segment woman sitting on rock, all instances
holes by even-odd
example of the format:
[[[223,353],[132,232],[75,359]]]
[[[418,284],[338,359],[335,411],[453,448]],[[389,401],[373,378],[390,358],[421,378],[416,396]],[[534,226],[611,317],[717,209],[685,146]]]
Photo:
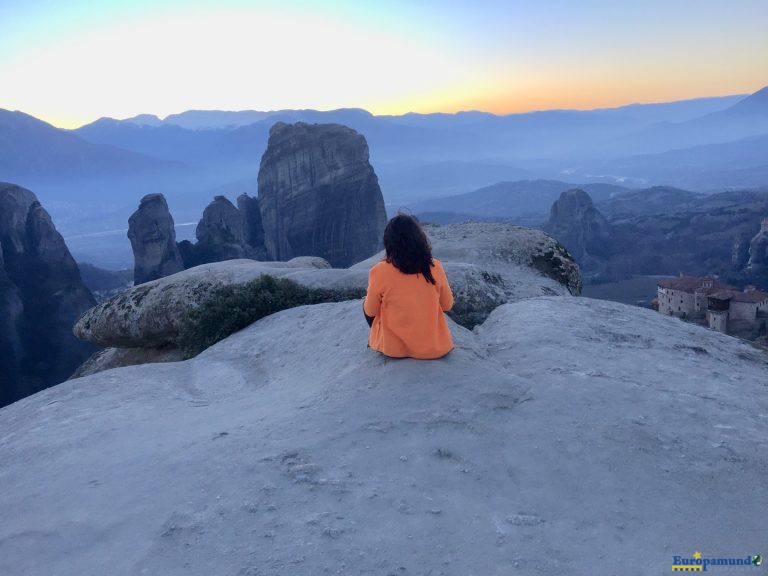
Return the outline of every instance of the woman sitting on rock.
[[[387,223],[383,240],[387,256],[370,269],[367,293],[364,303],[364,313],[371,328],[368,340],[369,347],[391,357],[408,357],[424,359],[432,359],[444,356],[453,349],[453,342],[444,313],[452,308],[454,300],[445,272],[440,261],[432,257],[430,243],[418,220],[408,214],[398,214]]]

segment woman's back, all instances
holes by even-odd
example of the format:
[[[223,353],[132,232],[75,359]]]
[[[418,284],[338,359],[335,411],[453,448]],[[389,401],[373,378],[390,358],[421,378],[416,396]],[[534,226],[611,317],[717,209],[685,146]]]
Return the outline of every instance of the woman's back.
[[[448,353],[454,346],[444,313],[453,306],[453,296],[440,260],[433,259],[432,275],[436,283],[431,283],[420,273],[406,274],[385,259],[373,266],[369,273],[368,292],[364,304],[365,314],[375,317],[371,329],[368,343],[370,347],[392,357],[438,358]]]

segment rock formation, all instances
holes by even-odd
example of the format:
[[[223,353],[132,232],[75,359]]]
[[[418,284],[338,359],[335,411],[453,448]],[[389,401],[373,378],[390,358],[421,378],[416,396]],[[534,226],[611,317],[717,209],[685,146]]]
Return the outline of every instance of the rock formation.
[[[18,327],[23,319],[23,303],[18,288],[10,279],[4,268],[2,241],[0,244],[0,367],[0,407],[26,395],[21,376],[21,360],[23,356],[21,337]]]
[[[184,269],[184,265],[175,240],[174,222],[167,205],[165,198],[162,194],[149,194],[142,198],[138,209],[130,216],[128,234],[133,250],[135,263],[134,268],[134,283],[139,284],[169,275]]]
[[[766,418],[765,353],[737,339],[638,307],[584,298],[549,296],[503,304],[472,332],[448,320],[457,347],[441,360],[388,359],[366,348],[367,329],[359,300],[298,307],[267,316],[187,361],[120,368],[72,380],[0,411],[0,510],[7,511],[0,526],[1,574],[140,574],[316,576],[320,574],[565,575],[669,573],[674,554],[689,557],[705,539],[704,556],[742,556],[764,552],[768,422]]]
[[[464,326],[471,327],[484,321],[490,312],[503,303],[540,295],[555,294],[580,295],[582,286],[580,268],[560,243],[542,232],[510,224],[483,222],[467,222],[442,226],[430,224],[423,225],[432,246],[433,255],[442,261],[456,300],[450,315]],[[384,251],[351,267],[368,269],[384,256]]]
[[[552,206],[549,219],[544,229],[562,243],[580,264],[589,264],[592,258],[604,258],[610,254],[612,231],[611,226],[602,214],[595,208],[590,196],[581,189],[573,189],[562,192],[558,200]]]
[[[251,197],[246,194],[241,194],[237,199],[238,208],[244,220],[245,232],[245,241],[252,251],[252,258],[259,260],[267,260],[265,244],[265,234],[257,197]]]
[[[72,335],[72,327],[80,315],[95,304],[95,300],[83,283],[77,266],[51,219],[31,191],[11,184],[0,183],[0,367],[0,405],[6,404],[66,379],[81,362],[96,350],[94,346],[78,340]]]
[[[301,258],[296,262],[263,262],[241,259],[205,264],[137,286],[99,304],[81,316],[74,328],[75,334],[81,339],[104,346],[125,347],[158,347],[173,343],[189,311],[199,306],[219,287],[229,284],[244,283],[265,273],[282,276],[294,270],[330,266],[324,260],[317,258],[313,263]]]
[[[263,260],[266,254],[264,247],[264,233],[258,206],[258,200],[243,194],[238,199],[237,208],[225,196],[217,196],[205,209],[196,229],[197,242],[182,241],[178,245],[186,269],[202,264],[242,258]]]
[[[760,231],[752,238],[749,247],[749,260],[747,265],[748,271],[757,272],[768,270],[768,217],[762,220]]]
[[[386,221],[383,199],[377,178],[370,163],[365,138],[351,129],[337,124],[317,125],[276,123],[270,132],[269,146],[262,158],[259,176],[259,198],[240,195],[236,208],[225,196],[217,196],[206,208],[196,230],[196,244],[186,240],[176,244],[172,218],[162,195],[152,194],[145,197],[129,222],[129,231],[135,259],[135,283],[139,284],[203,264],[241,258],[260,260],[286,261],[298,256],[319,256],[339,267],[352,264],[370,256],[381,248],[383,231]]]
[[[444,226],[426,226],[425,229],[432,245],[434,256],[444,261],[470,263],[502,274],[511,285],[524,273],[534,271],[554,281],[558,294],[565,288],[572,296],[580,295],[582,286],[581,272],[577,264],[560,243],[539,231],[510,224],[469,222]],[[529,281],[528,286],[533,287],[535,291],[525,294],[520,292],[510,293],[510,300],[546,294],[546,291],[538,292],[537,282]],[[525,281],[520,281],[520,289],[524,287]]]
[[[166,346],[125,348],[110,347],[96,352],[81,365],[77,369],[71,376],[71,379],[78,378],[113,368],[150,363],[172,362],[184,360],[186,356],[179,348],[173,345]]]
[[[218,195],[205,209],[202,218],[196,227],[196,236],[199,249],[210,254],[210,262],[244,257],[246,252],[245,246],[246,240],[245,222],[242,214],[226,197]]]
[[[274,260],[286,260],[296,256],[309,255],[324,257],[335,267],[345,267],[364,259],[381,249],[386,217],[383,199],[376,174],[369,162],[368,147],[364,137],[352,129],[336,124],[287,124],[280,122],[271,128],[267,149],[262,158],[258,179],[259,189],[259,206],[265,232],[265,241],[268,258]]]
[[[246,282],[264,274],[290,279],[309,287],[343,291],[367,288],[368,269],[383,256],[383,251],[349,268],[331,268],[328,262],[318,257],[298,257],[286,262],[234,260],[203,265],[141,285],[103,302],[83,315],[75,327],[75,333],[84,340],[103,346],[123,348],[123,352],[99,355],[82,373],[90,373],[143,357],[139,349],[144,349],[145,361],[155,361],[166,357],[190,311],[202,303],[221,286]],[[425,229],[433,246],[433,254],[443,262],[456,301],[450,316],[465,326],[472,327],[484,321],[492,310],[505,303],[533,296],[580,294],[581,285],[579,268],[556,241],[542,232],[505,224],[469,223],[458,225],[440,226],[426,225]]]
[[[734,270],[740,271],[747,266],[749,260],[750,238],[749,234],[743,233],[734,238],[732,248],[731,263]]]
[[[755,235],[755,219],[751,209],[747,208],[738,212],[748,212],[750,219],[741,226],[732,226],[737,233],[734,239],[731,264],[731,268],[725,271],[724,278],[730,283],[737,286],[753,285],[763,290],[768,290],[768,218],[763,218],[757,233]],[[708,241],[706,245],[714,245]]]

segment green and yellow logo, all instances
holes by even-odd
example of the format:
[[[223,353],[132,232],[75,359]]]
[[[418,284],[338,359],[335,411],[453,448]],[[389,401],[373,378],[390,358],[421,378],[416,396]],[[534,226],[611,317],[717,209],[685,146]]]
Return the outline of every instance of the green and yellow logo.
[[[741,557],[721,557],[703,558],[701,552],[695,551],[691,557],[673,556],[672,572],[703,572],[714,566],[729,566],[758,567],[762,565],[763,559],[760,554]]]

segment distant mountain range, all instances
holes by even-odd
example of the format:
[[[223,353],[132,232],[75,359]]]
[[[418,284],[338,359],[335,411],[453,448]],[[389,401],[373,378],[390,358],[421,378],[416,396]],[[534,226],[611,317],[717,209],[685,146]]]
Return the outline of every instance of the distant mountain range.
[[[196,219],[215,192],[222,190],[232,198],[241,193],[257,194],[255,182],[270,127],[276,122],[341,123],[365,135],[389,210],[480,189],[502,182],[549,180],[577,184],[600,183],[629,189],[668,185],[703,193],[768,184],[768,87],[752,94],[654,104],[641,104],[587,111],[558,110],[506,115],[477,112],[376,116],[360,109],[255,111],[188,111],[161,119],[146,113],[126,120],[103,118],[75,130],[61,130],[23,113],[0,110],[0,178],[34,189],[50,210],[65,236],[121,230],[142,194],[163,192],[179,222]],[[516,212],[536,211],[552,202],[551,190],[539,199],[527,199]],[[504,185],[498,185],[494,201],[509,204]],[[422,210],[447,211],[439,202],[418,206]]]
[[[617,185],[598,183],[578,184],[555,180],[539,180],[501,182],[466,193],[447,197],[425,200],[407,205],[410,211],[424,219],[423,214],[430,214],[434,222],[445,223],[456,218],[446,215],[454,213],[462,214],[465,218],[478,217],[484,219],[503,219],[528,225],[539,224],[545,220],[553,203],[564,191],[578,187],[588,192],[595,202],[604,201],[616,196],[620,197],[631,192],[631,188]],[[437,217],[438,212],[443,215]]]
[[[663,122],[654,124],[633,136],[634,144],[637,148],[637,152],[658,152],[666,150],[716,143],[721,143],[768,133],[768,86],[738,101],[729,107],[681,122]]]
[[[761,219],[768,216],[768,187],[704,194],[667,186],[658,186],[640,189],[597,183],[577,184],[552,180],[529,180],[513,182],[503,182],[468,193],[413,203],[407,207],[423,221],[441,224],[458,223],[473,220],[510,222],[536,228],[545,228],[553,204],[563,192],[577,188],[587,191],[595,206],[621,233],[622,244],[608,270],[602,272],[620,276],[636,273],[676,273],[680,270],[702,274],[709,272],[725,274],[733,272],[728,265],[734,243],[742,236],[753,236],[759,229]],[[665,239],[676,238],[675,256],[665,255],[663,260],[654,259],[654,252],[660,259]],[[697,229],[701,235],[697,241]]]
[[[143,114],[117,122],[150,126],[171,125],[193,130],[206,129],[231,129],[249,125],[271,117],[284,117],[290,115],[302,116],[318,112],[314,110],[287,110],[259,111],[254,110],[234,111],[208,110],[192,110],[170,115],[163,119],[151,114]],[[729,96],[691,99],[666,103],[648,104],[633,104],[619,107],[598,109],[592,111],[608,115],[623,115],[628,114],[644,122],[681,122],[724,109],[744,99],[747,94]],[[401,115],[382,115],[377,118],[394,121],[400,124],[416,127],[425,127],[454,128],[462,126],[469,126],[498,118],[499,115],[478,111],[464,111],[455,113],[408,113]],[[564,112],[562,110],[505,115],[509,117],[517,117]],[[112,119],[103,117],[92,124]]]
[[[688,148],[674,149],[659,153],[637,155],[613,160],[596,162],[584,172],[589,176],[599,176],[604,179],[606,173],[619,174],[627,181],[640,185],[659,182],[706,191],[715,191],[719,189],[757,186],[768,183],[768,126],[765,126],[766,134],[756,135],[729,142],[693,146]]]
[[[574,184],[550,179],[500,183],[465,194],[415,203],[410,207],[422,221],[441,224],[460,223],[470,220],[511,222],[545,230],[566,245],[579,263],[588,282],[623,279],[638,274],[719,274],[736,285],[752,284],[768,288],[768,273],[762,268],[748,269],[743,254],[750,250],[750,240],[759,232],[762,219],[768,215],[768,187],[708,194],[661,186],[644,189],[635,189],[603,184]]]
[[[663,104],[638,105],[589,111],[557,110],[500,116],[481,112],[466,112],[454,114],[408,114],[400,116],[375,116],[359,108],[322,112],[311,110],[285,110],[273,112],[190,111],[163,119],[145,115],[122,121],[104,118],[74,131],[89,142],[107,144],[140,154],[194,166],[229,170],[232,180],[254,175],[253,165],[264,151],[269,128],[276,122],[342,123],[365,135],[369,143],[372,159],[393,199],[445,194],[445,188],[430,188],[430,181],[435,179],[435,167],[464,176],[468,163],[480,177],[466,182],[471,188],[498,181],[499,167],[515,177],[555,177],[570,169],[572,175],[588,177],[595,171],[611,175],[622,168],[621,161],[606,164],[607,160],[661,152],[683,146],[700,146],[768,133],[768,107],[765,89],[753,95],[701,99]],[[660,183],[652,171],[631,171],[626,176],[620,172],[612,177]],[[418,188],[424,178],[429,189],[423,194]]]
[[[155,176],[162,172],[172,171],[181,167],[157,157],[115,146],[108,142],[95,142],[80,137],[77,133],[59,129],[22,112],[12,112],[0,109],[0,172],[6,180],[51,179],[80,179],[105,177],[109,178],[140,174]]]

